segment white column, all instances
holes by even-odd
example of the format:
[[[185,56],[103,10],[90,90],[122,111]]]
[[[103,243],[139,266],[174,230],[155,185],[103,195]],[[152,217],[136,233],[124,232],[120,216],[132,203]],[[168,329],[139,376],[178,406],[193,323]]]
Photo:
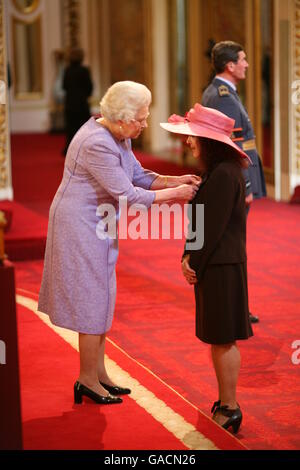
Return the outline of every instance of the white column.
[[[299,62],[300,54],[300,0],[293,0],[293,5],[291,9],[292,21],[291,19],[292,27],[291,35],[292,37],[292,49],[291,53],[292,59],[291,82],[292,80],[291,91],[292,95],[291,100],[291,113],[292,131],[290,134],[291,160],[290,165],[291,170],[290,181],[290,192],[293,193],[294,188],[300,184],[300,60]]]
[[[62,0],[40,0],[36,9],[31,12],[26,14],[19,11],[16,7],[13,1],[4,1],[7,8],[6,17],[6,23],[8,31],[8,39],[7,49],[9,62],[13,70],[15,57],[13,48],[14,44],[12,27],[13,23],[13,19],[24,22],[41,21],[41,27],[40,43],[41,48],[41,63],[42,93],[38,96],[30,95],[23,97],[15,96],[14,89],[16,84],[14,80],[10,92],[11,131],[15,133],[21,132],[47,132],[50,127],[50,113],[52,101],[52,93],[55,76],[54,50],[62,48],[62,38],[61,15]]]
[[[275,141],[274,145],[275,185],[275,196],[277,200],[289,200],[296,186],[300,185],[300,68],[299,64],[300,50],[300,0],[287,0],[284,2],[280,0],[275,0],[274,9],[274,36],[275,40],[274,61],[274,103],[275,127],[274,131]]]
[[[167,0],[152,0],[152,30],[153,52],[153,94],[154,100],[151,109],[151,122],[150,126],[151,142],[151,148],[153,152],[160,152],[170,147],[170,138],[167,132],[158,126],[160,122],[166,122],[169,115],[169,75],[168,40],[168,27],[167,4]]]
[[[11,164],[10,141],[9,136],[10,132],[9,127],[9,112],[7,86],[7,52],[6,48],[7,44],[6,36],[5,21],[4,1],[0,0],[0,200],[8,199],[9,200],[13,200],[13,194],[11,174]]]
[[[279,27],[279,6],[280,0],[275,0],[274,9],[274,164],[275,186],[275,199],[280,201],[281,193],[281,164],[280,166],[281,158],[281,154],[280,150],[281,146],[280,131],[280,65],[279,54],[280,50]]]
[[[99,112],[99,103],[101,95],[101,88],[102,83],[100,69],[100,48],[99,46],[102,33],[102,26],[99,20],[100,15],[99,13],[101,5],[100,5],[98,0],[81,0],[80,6],[81,18],[81,44],[85,54],[84,63],[90,68],[93,84],[93,94],[90,100],[91,110],[94,113]]]

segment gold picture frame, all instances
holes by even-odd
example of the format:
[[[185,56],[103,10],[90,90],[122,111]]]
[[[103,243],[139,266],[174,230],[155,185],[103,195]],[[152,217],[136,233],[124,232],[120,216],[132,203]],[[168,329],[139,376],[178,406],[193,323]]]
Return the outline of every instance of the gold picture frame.
[[[12,22],[13,44],[13,78],[15,99],[20,100],[38,100],[42,98],[43,94],[42,59],[41,17],[39,16],[32,21],[26,21],[13,18]]]

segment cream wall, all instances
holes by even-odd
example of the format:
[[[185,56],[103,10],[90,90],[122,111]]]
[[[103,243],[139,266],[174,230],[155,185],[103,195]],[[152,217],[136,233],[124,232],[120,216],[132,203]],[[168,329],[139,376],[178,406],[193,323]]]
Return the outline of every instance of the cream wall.
[[[7,5],[6,20],[9,40],[8,49],[9,62],[13,65],[12,34],[12,18],[31,20],[40,15],[42,23],[42,37],[43,95],[41,99],[27,100],[17,100],[14,95],[14,85],[10,91],[11,121],[11,129],[12,133],[23,132],[47,132],[50,126],[49,115],[51,107],[52,93],[52,88],[55,77],[54,68],[53,51],[62,47],[65,40],[62,33],[62,0],[41,0],[38,9],[31,14],[22,15],[15,7],[12,0],[8,0]],[[170,146],[170,139],[167,133],[160,128],[159,123],[165,121],[169,114],[169,91],[168,58],[167,0],[151,0],[152,12],[153,67],[153,104],[151,108],[151,125],[150,129],[151,151],[160,152]],[[103,6],[105,2],[101,1],[102,7],[101,13],[99,0],[81,0],[79,4],[80,12],[80,41],[85,53],[85,62],[91,67],[94,85],[92,101],[92,111],[97,113],[99,101],[106,88],[106,84],[103,78],[107,76],[107,70],[101,70],[100,49],[100,41],[107,40],[102,33],[102,26],[98,20],[105,9]]]
[[[151,147],[153,152],[162,152],[170,147],[170,142],[169,134],[159,126],[159,122],[166,122],[169,115],[169,101],[170,103],[169,88],[168,45],[168,27],[167,4],[167,0],[152,0],[152,29],[153,51],[153,104],[151,108],[150,135],[151,133]]]
[[[79,8],[80,8],[81,25],[80,32],[80,42],[85,54],[85,58],[84,62],[88,65],[91,70],[94,88],[93,89],[93,94],[91,100],[91,109],[93,113],[99,112],[99,102],[102,92],[103,87],[102,82],[102,74],[100,56],[100,45],[102,30],[102,26],[99,22],[99,17],[101,17],[100,6],[99,0],[81,0]]]
[[[34,12],[25,15],[21,13],[16,9],[12,0],[6,2],[7,7],[6,12],[6,21],[8,33],[8,57],[13,71],[13,63],[14,63],[12,46],[13,42],[12,21],[14,17],[18,19],[27,21],[33,20],[39,16],[41,17],[41,43],[42,53],[43,91],[41,99],[19,100],[15,98],[14,91],[14,82],[10,90],[11,124],[11,132],[45,132],[49,130],[49,112],[51,104],[51,97],[52,87],[54,80],[54,70],[53,51],[61,47],[61,43],[60,0],[40,0],[38,8]]]
[[[300,134],[300,93],[297,94],[299,99],[297,105],[292,98],[295,91],[293,87],[295,80],[300,78],[299,58],[300,54],[300,41],[299,37],[300,23],[300,0],[274,0],[274,103],[275,125],[274,134],[275,138],[274,147],[275,182],[275,199],[280,200],[289,200],[295,187],[300,184],[300,167],[299,163],[300,155],[300,144],[299,140]]]
[[[275,199],[288,200],[295,186],[300,184],[300,105],[292,102],[294,92],[293,83],[300,78],[299,64],[300,48],[299,32],[300,26],[300,0],[274,0],[274,44],[275,49],[274,66],[274,97],[275,119],[274,126],[275,146]],[[42,48],[43,82],[43,96],[36,100],[17,100],[14,95],[14,86],[10,91],[10,122],[11,132],[47,132],[50,127],[49,117],[52,99],[52,89],[55,77],[53,50],[62,48],[66,41],[66,30],[63,26],[62,9],[65,0],[40,0],[38,10],[25,16],[29,20],[40,15],[42,24],[41,44]],[[164,157],[172,158],[171,148],[174,144],[168,133],[159,127],[159,122],[166,121],[170,113],[168,21],[168,0],[149,0],[151,5],[152,49],[153,78],[152,83],[153,100],[149,130],[150,150]],[[80,18],[80,33],[81,43],[85,51],[86,62],[91,67],[94,84],[94,90],[92,100],[92,111],[97,112],[99,100],[109,84],[109,60],[102,45],[110,38],[104,26],[108,23],[105,17],[107,10],[105,6],[109,0],[79,0]],[[12,18],[24,18],[15,7],[12,0],[6,0],[7,53],[9,62],[13,65],[12,36]],[[202,18],[198,17],[199,29]],[[197,90],[197,82],[193,86]],[[300,101],[300,86],[298,95]]]

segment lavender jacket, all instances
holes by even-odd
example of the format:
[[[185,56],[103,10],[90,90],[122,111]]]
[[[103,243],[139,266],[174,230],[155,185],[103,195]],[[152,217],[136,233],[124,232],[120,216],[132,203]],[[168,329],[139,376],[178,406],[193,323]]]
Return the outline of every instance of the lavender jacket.
[[[92,334],[101,334],[107,332],[111,327],[116,297],[116,283],[115,266],[118,255],[118,237],[102,237],[103,232],[101,204],[111,204],[115,209],[117,220],[119,216],[119,196],[126,196],[128,205],[139,203],[149,207],[154,200],[156,194],[148,189],[158,174],[142,168],[132,152],[130,140],[120,142],[113,138],[110,132],[92,117],[82,126],[74,137],[68,149],[62,181],[53,200],[50,211],[43,275],[39,298],[39,310],[49,315],[51,322],[56,325],[83,333]]]

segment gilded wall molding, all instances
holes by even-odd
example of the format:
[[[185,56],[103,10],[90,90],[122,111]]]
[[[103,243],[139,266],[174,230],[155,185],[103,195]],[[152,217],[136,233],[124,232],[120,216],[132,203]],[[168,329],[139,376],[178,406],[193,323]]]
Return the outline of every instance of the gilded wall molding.
[[[293,82],[300,81],[300,0],[294,0],[294,17],[293,40]],[[294,132],[295,140],[293,143],[294,150],[293,155],[292,170],[294,174],[300,175],[300,101],[298,98],[297,104],[293,105],[294,123]],[[300,91],[298,95],[300,98]],[[297,88],[299,89],[299,85]]]
[[[0,3],[0,196],[2,195],[6,196],[10,191],[10,175],[9,171],[10,165],[9,166],[10,158],[10,150],[8,142],[8,121],[6,101],[7,77],[6,45],[4,17],[4,7],[3,0],[1,0]]]

